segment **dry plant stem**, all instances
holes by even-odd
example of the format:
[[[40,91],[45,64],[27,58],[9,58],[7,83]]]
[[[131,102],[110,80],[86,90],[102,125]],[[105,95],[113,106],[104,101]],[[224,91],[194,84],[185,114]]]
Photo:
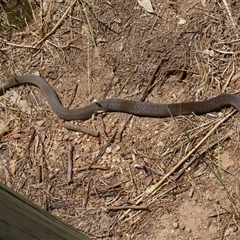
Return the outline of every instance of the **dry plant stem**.
[[[29,45],[23,45],[9,42],[6,42],[6,44],[12,46],[22,48],[38,49],[36,47]]]
[[[38,22],[34,11],[30,0],[28,0],[29,5],[31,9],[32,15],[36,25]]]
[[[136,205],[138,205],[140,203],[150,195],[153,197],[157,191],[163,184],[166,179],[173,173],[190,157],[202,144],[218,127],[235,113],[238,111],[236,110],[234,110],[231,112],[218,122],[198,144],[177,164],[156,184],[145,192],[137,197]],[[128,209],[126,213],[125,211],[125,214],[129,214],[131,211],[131,209]],[[126,216],[124,215],[123,214],[120,218],[121,221]],[[166,193],[164,193],[160,195],[164,195]]]
[[[169,59],[167,58],[166,57],[168,53],[168,52],[164,54],[164,57],[162,57],[159,63],[153,73],[152,76],[149,81],[144,91],[143,90],[142,98],[141,96],[140,101],[144,101],[148,94],[150,89],[153,84],[157,74],[160,69],[160,68],[164,62],[165,61]],[[122,135],[122,134],[126,127],[126,126],[130,121],[133,115],[130,115],[123,125],[119,132],[118,132],[117,136],[120,140]]]
[[[37,167],[37,175],[38,183],[41,183],[42,181],[42,167],[43,166],[39,165]]]
[[[173,187],[160,194],[161,195],[156,197],[158,198],[162,198],[160,197],[164,196],[176,188],[176,186]],[[147,196],[144,193],[137,197],[137,199],[138,199],[135,205],[137,205],[143,200],[144,196]],[[126,213],[125,211],[124,213],[119,219],[119,220],[123,220],[127,214],[129,214],[131,211],[131,209],[127,209]],[[153,198],[155,197],[151,198],[149,202],[148,203],[149,205],[156,200]],[[130,220],[128,219],[130,218],[126,219],[126,221]]]
[[[129,115],[131,116],[128,116],[127,120],[124,122],[122,126],[119,130],[117,134],[117,138],[121,141],[123,132],[125,129],[127,125],[130,121],[132,119],[133,115]]]
[[[187,163],[187,165],[182,168],[178,173],[177,176],[174,177],[174,181],[178,181],[185,171],[187,169],[202,155],[208,150],[210,149],[220,142],[227,140],[229,137],[229,135],[228,135],[224,137],[220,139],[219,138],[217,142],[213,142],[213,143],[198,154],[197,155],[193,157],[191,161]]]
[[[38,42],[32,47],[35,48],[44,41],[52,34],[53,34],[62,22],[65,17],[69,11],[75,4],[77,0],[74,0],[72,3],[64,13],[63,15],[51,31],[47,34]]]
[[[102,115],[101,114],[100,120],[101,126],[103,130],[103,132],[106,138],[107,136],[108,138],[108,135],[106,131],[106,127],[104,122],[103,119]]]
[[[31,135],[28,143],[27,150],[30,151],[31,146],[35,138],[36,134],[36,129],[35,128],[31,131]]]
[[[98,160],[105,152],[107,148],[113,141],[117,133],[117,130],[116,130],[108,141],[99,152],[97,156],[95,157],[91,163],[86,169],[84,173],[80,179],[82,182],[82,180],[85,176],[88,170],[92,168],[92,166],[96,164]]]
[[[223,54],[227,54],[234,55],[235,53],[236,52],[230,51],[225,51],[217,49],[213,49],[213,51]]]
[[[162,57],[158,65],[154,71],[151,78],[148,83],[148,84],[145,89],[143,93],[141,99],[140,97],[140,101],[144,101],[148,94],[150,89],[153,84],[157,74],[160,69],[160,68],[164,62],[165,61],[169,59],[165,57],[168,55],[167,54],[167,52],[164,56],[164,57]]]
[[[233,62],[233,69],[230,75],[226,81],[226,82],[223,87],[222,89],[222,93],[224,93],[232,78],[235,72],[235,66]]]
[[[66,122],[62,125],[68,130],[73,130],[71,131],[81,132],[88,135],[95,137],[98,137],[99,136],[99,132],[98,131],[93,129],[89,129],[84,127],[72,124],[68,122]]]
[[[134,210],[144,210],[149,211],[149,207],[145,205],[141,205],[135,206],[136,205],[132,206],[126,206],[110,207],[106,207],[106,210],[108,211],[112,211],[127,210],[131,209]]]
[[[73,164],[73,152],[74,148],[71,143],[70,145],[69,143],[68,150],[68,167],[67,176],[67,180],[70,182],[72,182]]]
[[[78,84],[76,84],[73,91],[73,94],[71,94],[71,97],[69,102],[66,108],[69,108],[72,104],[77,92],[78,86]]]
[[[89,194],[92,181],[93,181],[92,178],[90,178],[87,185],[87,190],[85,194],[86,198],[85,196],[84,207],[85,208],[86,208],[88,203],[89,198]]]
[[[86,12],[86,9],[83,7],[82,9],[83,11],[87,22],[89,34],[90,36],[90,38],[93,42],[95,46],[97,46],[95,41],[94,34],[92,27],[89,20],[88,16]]]
[[[92,165],[90,169],[96,169],[105,170],[109,170],[109,168],[108,167],[104,167],[100,165],[93,165],[93,167]],[[84,171],[88,169],[88,166],[84,167],[82,167],[80,168],[74,169],[74,171],[79,172]]]
[[[219,121],[208,133],[198,144],[194,147],[193,148],[187,155],[180,160],[180,162],[173,167],[159,182],[149,189],[150,190],[146,192],[146,196],[153,195],[156,193],[159,188],[168,177],[172,174],[178,169],[179,169],[186,160],[202,145],[210,135],[212,135],[219,126],[235,113],[236,113],[237,110],[234,110],[231,112]]]
[[[234,27],[236,27],[236,24],[233,18],[230,10],[228,6],[228,2],[227,4],[226,0],[223,0],[223,2],[227,11],[228,14],[230,18],[231,22]]]

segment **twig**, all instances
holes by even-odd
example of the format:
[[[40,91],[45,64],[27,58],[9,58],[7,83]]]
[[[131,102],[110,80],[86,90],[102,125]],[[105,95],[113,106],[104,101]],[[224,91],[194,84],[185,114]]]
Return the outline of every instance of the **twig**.
[[[216,53],[227,54],[233,55],[236,53],[232,51],[225,51],[217,49],[213,49],[213,51],[218,52]]]
[[[107,170],[110,168],[99,165],[93,165],[93,167],[92,165],[90,169],[94,169]],[[82,167],[74,169],[74,171],[79,172],[87,170],[89,166],[85,166],[83,167]]]
[[[159,188],[168,177],[173,173],[191,156],[203,143],[208,137],[214,133],[217,128],[231,116],[235,113],[236,113],[237,110],[235,109],[218,122],[217,123],[206,135],[189,153],[188,151],[188,154],[180,160],[180,162],[175,165],[163,178],[146,192],[147,196],[150,195],[154,195]]]
[[[37,167],[37,175],[38,183],[41,183],[42,181],[42,167],[43,166],[39,165]]]
[[[236,24],[233,18],[230,10],[226,1],[227,0],[223,0],[223,2],[227,11],[228,14],[230,18],[231,22],[234,27],[236,27]]]
[[[69,102],[67,106],[65,107],[69,108],[73,102],[74,99],[76,95],[78,87],[78,84],[76,84],[74,90],[73,89],[73,94],[71,94],[71,97]]]
[[[36,135],[36,130],[34,127],[31,132],[31,135],[29,141],[28,140],[27,150],[30,151],[31,145],[33,142]]]
[[[63,126],[67,129],[70,130],[78,132],[82,132],[83,133],[94,137],[98,137],[99,136],[99,132],[98,131],[93,129],[89,129],[84,127],[72,124],[68,122],[64,122]]]
[[[106,210],[108,211],[112,211],[127,210],[131,209],[134,210],[144,210],[149,211],[149,207],[145,205],[136,205],[132,206],[126,206],[110,207],[106,207]]]
[[[118,138],[121,142],[122,135],[124,130],[125,130],[126,126],[130,121],[132,119],[133,115],[128,116],[128,117],[127,121],[126,119],[122,126],[119,130],[117,136],[117,140]]]
[[[221,142],[224,141],[229,138],[229,135],[225,136],[222,138],[217,140],[219,141],[215,142],[214,142],[209,146],[202,151],[197,155],[192,158],[190,162],[186,163],[188,164],[182,168],[181,169],[178,173],[177,176],[174,177],[174,181],[178,181],[181,176],[182,176],[186,169],[188,169],[196,160],[198,158],[202,155],[208,150],[215,146],[220,140]]]
[[[72,181],[73,165],[73,152],[74,148],[71,143],[70,145],[69,143],[68,150],[68,164],[67,179],[70,184]]]
[[[147,195],[144,193],[142,194],[135,199],[136,200],[137,200],[135,204],[136,205],[140,204],[143,200],[143,198]],[[166,194],[170,192],[176,188],[176,186],[173,187],[161,193],[161,196],[165,196]],[[126,215],[130,213],[131,211],[131,209],[129,209],[118,219],[120,220],[124,219]]]
[[[156,76],[160,68],[164,62],[164,61],[168,59],[167,57],[166,59],[166,57],[168,53],[168,52],[164,54],[164,55],[159,62],[159,63],[153,73],[144,91],[143,90],[142,98],[141,96],[140,101],[144,101],[147,96],[148,95],[151,88],[153,84],[155,79],[156,79]],[[122,134],[125,129],[126,126],[130,121],[133,115],[130,115],[128,119],[127,119],[118,133],[117,137],[120,139],[121,139]]]
[[[88,203],[89,197],[89,193],[92,181],[92,179],[91,177],[88,181],[87,188],[87,192],[86,190],[85,197],[86,195],[84,202],[84,208],[86,208]]]
[[[104,154],[107,148],[113,141],[117,133],[117,130],[116,130],[108,141],[102,148],[99,152],[97,156],[93,159],[89,166],[88,166],[83,174],[79,180],[79,181],[83,181],[82,180],[85,176],[89,169],[91,169],[93,165],[95,165],[100,157]]]
[[[100,120],[101,126],[103,130],[105,137],[108,138],[108,135],[106,131],[106,126],[103,120],[103,118],[101,114]]]
[[[53,34],[62,22],[65,17],[71,8],[73,7],[77,0],[74,0],[72,3],[64,13],[63,15],[51,31],[47,34],[38,42],[32,47],[35,48],[44,41],[52,34]]]
[[[230,75],[226,81],[222,89],[222,93],[225,92],[225,91],[233,76],[235,72],[235,65],[233,62],[233,69]]]
[[[150,79],[147,86],[146,87],[143,93],[141,99],[140,97],[140,101],[144,101],[147,96],[147,93],[148,95],[150,89],[153,84],[155,79],[156,79],[156,76],[160,68],[166,59],[167,60],[169,59],[167,58],[166,57],[168,53],[168,51],[161,59],[158,65],[154,71],[151,78]]]
[[[136,198],[136,205],[137,205],[143,201],[144,199],[150,195],[152,195],[153,196],[160,187],[169,176],[174,172],[187,160],[190,155],[194,153],[207,138],[224,122],[238,110],[235,110],[231,112],[217,123],[209,132],[188,154],[168,173],[156,184],[148,190],[140,195]],[[121,221],[125,216],[123,214],[120,218]],[[125,214],[131,212],[131,209],[129,209]],[[165,192],[160,195],[164,195],[167,193]],[[167,192],[169,191],[168,189]],[[171,188],[170,190],[172,190]]]
[[[36,47],[29,45],[25,45],[8,42],[5,42],[6,44],[11,46],[23,48],[38,49]]]
[[[30,0],[28,0],[29,5],[31,9],[32,15],[35,22],[37,25],[37,19],[35,13],[33,9],[32,4]]]

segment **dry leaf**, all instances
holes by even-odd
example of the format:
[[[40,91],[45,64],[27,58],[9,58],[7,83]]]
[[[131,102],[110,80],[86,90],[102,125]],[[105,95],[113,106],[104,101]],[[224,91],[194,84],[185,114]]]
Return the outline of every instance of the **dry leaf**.
[[[19,133],[15,133],[17,132],[13,133],[12,133],[8,135],[9,138],[14,139],[18,139],[24,136],[23,134]]]
[[[39,127],[43,126],[44,122],[45,124],[45,120],[39,120],[38,122],[37,120],[37,124]]]
[[[143,7],[146,11],[150,13],[154,13],[152,6],[152,4],[150,0],[138,0],[139,5]]]
[[[10,99],[10,101],[14,104],[15,104],[20,108],[22,112],[29,114],[31,113],[31,110],[28,104],[27,100],[25,100],[21,99],[21,97],[17,92],[12,90],[13,91],[9,91],[4,95],[8,95]]]
[[[114,177],[116,174],[116,172],[114,171],[110,172],[109,172],[105,174],[103,174],[103,179],[107,179],[111,177]]]
[[[143,177],[142,183],[147,187],[151,185],[149,184],[151,184],[153,179],[152,175],[150,175],[148,176],[144,178]]]

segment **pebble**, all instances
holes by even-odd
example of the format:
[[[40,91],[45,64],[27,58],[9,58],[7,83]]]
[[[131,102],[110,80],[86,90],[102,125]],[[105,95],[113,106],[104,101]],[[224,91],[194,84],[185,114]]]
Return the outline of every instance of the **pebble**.
[[[86,146],[84,149],[85,154],[86,153],[90,153],[91,151],[90,147]]]
[[[116,151],[119,151],[121,148],[118,144],[115,148]]]
[[[186,20],[182,18],[181,18],[178,23],[178,25],[184,25],[186,22]]]
[[[174,222],[172,223],[173,229],[177,229],[179,226],[178,222]]]
[[[182,231],[183,230],[185,229],[185,225],[184,224],[180,224],[179,227]]]
[[[107,147],[106,152],[106,153],[110,154],[112,151],[111,147]]]
[[[69,134],[65,134],[63,137],[63,140],[69,140],[70,136]]]
[[[98,151],[100,148],[101,147],[97,144],[91,144],[91,149],[94,151]]]

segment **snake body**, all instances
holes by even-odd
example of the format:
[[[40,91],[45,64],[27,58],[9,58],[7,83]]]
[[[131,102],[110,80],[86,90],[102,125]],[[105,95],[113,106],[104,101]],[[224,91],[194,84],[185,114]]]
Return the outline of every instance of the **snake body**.
[[[41,77],[34,75],[21,75],[4,82],[0,84],[0,95],[4,95],[5,91],[13,87],[16,87],[22,84],[31,84],[39,87],[42,91],[48,103],[57,116],[65,120],[85,120],[90,118],[94,114],[101,112],[121,112],[146,117],[166,117],[182,115],[188,115],[193,113],[198,114],[203,114],[218,110],[227,106],[234,106],[240,113],[240,97],[233,94],[221,94],[215,97],[205,101],[187,102],[168,104],[161,104],[127,100],[115,98],[100,100],[82,108],[70,109],[64,108],[57,94],[51,86]]]

